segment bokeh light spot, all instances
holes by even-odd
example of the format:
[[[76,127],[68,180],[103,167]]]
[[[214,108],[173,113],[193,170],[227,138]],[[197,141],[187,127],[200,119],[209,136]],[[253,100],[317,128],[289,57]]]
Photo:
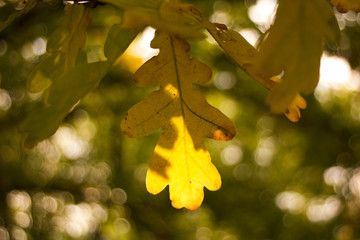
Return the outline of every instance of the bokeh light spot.
[[[0,228],[0,239],[3,240],[10,240],[10,237],[8,232],[5,228],[1,227]]]
[[[256,29],[250,28],[245,28],[247,29],[242,29],[238,32],[253,46],[255,46],[260,36],[260,34]]]
[[[360,198],[360,170],[359,168],[354,171],[353,175],[350,180],[349,185],[351,191],[359,200]]]
[[[218,89],[223,90],[230,89],[234,87],[236,83],[236,78],[234,74],[234,73],[227,71],[222,71],[217,73],[216,73],[214,77],[214,84]]]
[[[32,52],[37,56],[43,55],[46,51],[47,41],[47,39],[43,37],[39,37],[35,39],[32,44]]]
[[[201,227],[197,229],[196,234],[196,239],[199,240],[207,240],[212,239],[214,234],[213,233],[209,228],[205,227]]]
[[[2,89],[0,89],[0,114],[2,111],[5,112],[10,108],[12,103],[11,98],[9,94],[6,90]]]
[[[114,203],[119,204],[125,204],[127,200],[127,195],[125,191],[123,189],[119,188],[114,188],[111,192],[111,199]]]
[[[56,199],[52,197],[48,196],[44,196],[41,200],[42,206],[47,212],[51,213],[55,213],[58,208],[58,203]]]
[[[306,198],[301,194],[297,192],[291,191],[288,191],[284,192],[278,193],[275,199],[276,204],[280,209],[289,211],[291,213],[296,214],[300,213],[304,210],[306,202]]]
[[[240,146],[236,145],[229,145],[231,146],[227,146],[221,153],[221,159],[224,164],[230,166],[234,165],[238,163],[242,160],[243,156],[243,152]]]
[[[260,166],[265,167],[270,165],[273,159],[276,149],[277,146],[275,137],[270,137],[265,137],[260,139],[259,143],[254,155],[255,162]]]
[[[336,56],[330,56],[326,53],[324,53],[321,59],[320,75],[320,79],[316,91],[324,91],[328,89],[347,90],[353,90],[358,86],[353,86],[352,81],[352,75],[351,68],[347,60],[344,58]]]
[[[4,39],[0,39],[0,57],[2,57],[7,51],[7,44],[5,40]]]
[[[124,218],[120,218],[116,219],[114,224],[117,230],[120,234],[126,234],[130,231],[131,227],[130,223]]]
[[[84,191],[85,198],[87,202],[97,202],[99,201],[101,196],[100,197],[100,192],[97,188],[89,187],[88,189],[87,187]]]
[[[10,239],[17,240],[27,240],[28,238],[26,233],[22,228],[18,227],[13,227],[11,231],[11,236],[12,238]]]
[[[31,199],[28,193],[24,191],[12,190],[7,196],[7,203],[10,208],[14,210],[21,211],[27,211],[30,209],[31,205]]]
[[[331,197],[323,198],[312,198],[307,208],[306,215],[311,222],[326,222],[331,220],[340,214],[341,210],[342,210],[343,206],[340,200],[335,196],[329,196]]]
[[[222,101],[221,102],[218,108],[222,112],[228,117],[231,119],[232,119],[237,115],[239,110],[237,102],[231,99],[226,99]]]
[[[14,218],[15,221],[17,225],[23,228],[27,228],[30,227],[32,221],[30,215],[27,213],[20,211],[19,211],[15,213]]]
[[[67,158],[75,160],[81,158],[87,157],[90,151],[90,147],[88,143],[79,137],[74,129],[70,127],[62,126],[57,131],[53,137],[53,140],[60,149],[61,151]]]
[[[210,16],[210,21],[215,23],[224,24],[228,26],[230,26],[232,21],[231,15],[227,12],[220,10],[216,11]]]
[[[331,167],[325,170],[324,175],[323,175],[325,183],[331,186],[341,186],[347,183],[348,179],[348,175],[347,170],[340,166],[333,166],[335,167]]]
[[[258,24],[260,30],[265,32],[266,30],[270,28],[271,23],[272,23],[275,16],[277,5],[277,1],[275,0],[258,0],[256,4],[252,6],[248,9],[248,13],[249,17],[254,23]]]

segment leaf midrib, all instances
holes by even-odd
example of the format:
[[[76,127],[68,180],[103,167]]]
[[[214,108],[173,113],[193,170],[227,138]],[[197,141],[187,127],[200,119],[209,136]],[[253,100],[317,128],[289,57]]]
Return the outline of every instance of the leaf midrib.
[[[197,117],[204,121],[214,125],[219,129],[220,129],[226,132],[230,132],[229,131],[213,122],[199,115],[191,109],[185,101],[183,97],[182,86],[180,79],[180,75],[177,62],[178,63],[176,55],[174,42],[173,37],[174,36],[169,35],[170,39],[172,55],[173,55],[174,69],[175,69],[177,88],[178,88],[180,104],[181,108],[181,113],[183,117],[183,131],[185,158],[187,173],[187,174],[189,185],[190,187],[192,182],[192,179],[190,175],[190,170],[188,157],[187,148],[186,130],[187,128],[186,118],[185,111],[185,107],[193,114]],[[206,171],[204,174],[207,175]],[[200,170],[201,168],[200,167],[198,166]]]
[[[175,47],[173,41],[173,37],[170,35],[171,48],[173,56],[174,66],[175,71],[176,75],[176,80],[178,87],[177,85],[179,92],[179,97],[181,104],[181,108],[182,114],[184,118],[184,125],[186,125],[185,122],[185,113],[184,106],[193,114],[197,117],[204,121],[209,123],[215,126],[219,129],[224,131],[225,132],[230,132],[230,131],[219,125],[205,118],[193,111],[185,101],[183,97],[181,85],[180,76],[177,64],[177,60],[175,51]]]

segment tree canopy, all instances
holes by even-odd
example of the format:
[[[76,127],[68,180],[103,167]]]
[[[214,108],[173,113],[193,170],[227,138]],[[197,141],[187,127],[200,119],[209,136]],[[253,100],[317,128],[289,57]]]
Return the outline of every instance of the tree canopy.
[[[348,240],[360,238],[360,13],[359,0],[219,0],[215,1],[195,0],[91,0],[87,1],[31,0],[0,0],[0,239],[232,239],[323,239]]]

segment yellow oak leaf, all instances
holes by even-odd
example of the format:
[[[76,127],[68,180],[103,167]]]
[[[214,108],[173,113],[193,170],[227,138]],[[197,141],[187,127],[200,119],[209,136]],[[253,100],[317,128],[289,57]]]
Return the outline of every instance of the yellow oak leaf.
[[[254,64],[254,71],[258,73],[270,71],[278,71],[279,69],[283,71],[282,81],[275,86],[274,90],[270,92],[267,98],[267,102],[270,106],[272,112],[277,113],[285,111],[300,91],[306,94],[311,93],[317,85],[319,77],[320,60],[323,50],[324,43],[326,39],[336,43],[339,38],[339,29],[332,9],[326,0],[280,0],[275,21],[260,48],[259,53],[255,59]]]
[[[211,77],[211,71],[209,67],[195,59],[191,59],[187,54],[190,48],[185,40],[165,32],[157,31],[150,47],[161,49],[159,55],[154,57],[144,64],[133,76],[136,85],[144,87],[159,84],[160,89],[152,93],[143,100],[132,107],[125,116],[121,124],[121,129],[124,134],[130,137],[141,137],[149,134],[162,127],[163,131],[155,148],[147,174],[146,185],[149,192],[153,194],[159,193],[169,184],[170,198],[174,207],[179,208],[195,209],[201,205],[204,196],[203,187],[213,191],[221,187],[221,177],[212,162],[203,142],[204,137],[212,138],[216,140],[224,141],[232,139],[236,132],[234,125],[228,118],[217,109],[209,105],[204,96],[193,88],[193,83],[206,83]]]
[[[344,13],[349,11],[353,9],[354,10],[357,12],[360,12],[360,1],[358,0],[331,0],[331,3],[336,7],[338,11]]]
[[[277,75],[281,70],[281,68],[275,68],[274,70],[267,68],[261,70],[260,73],[254,66],[253,60],[258,56],[258,51],[242,37],[239,33],[232,30],[228,30],[226,26],[221,24],[215,24],[208,21],[208,20],[199,18],[203,25],[223,49],[232,60],[243,70],[263,86],[270,91],[273,91],[277,84],[281,83],[281,79]],[[289,120],[293,122],[299,121],[301,114],[300,115],[300,109],[306,109],[306,101],[298,93],[293,101],[289,103],[284,113]]]
[[[267,68],[260,72],[255,72],[253,66],[253,62],[258,53],[255,47],[252,46],[242,35],[235,31],[227,29],[225,25],[213,23],[205,19],[201,19],[202,23],[205,28],[213,37],[219,45],[232,60],[242,69],[252,77],[259,83],[269,90],[273,89],[276,83],[269,78],[279,74],[281,71],[281,69],[277,69],[277,71],[271,71]]]
[[[307,104],[306,103],[305,99],[299,94],[297,94],[294,99],[288,107],[288,108],[284,113],[286,116],[290,121],[295,122],[299,121],[299,120],[301,116],[300,109],[305,109]]]

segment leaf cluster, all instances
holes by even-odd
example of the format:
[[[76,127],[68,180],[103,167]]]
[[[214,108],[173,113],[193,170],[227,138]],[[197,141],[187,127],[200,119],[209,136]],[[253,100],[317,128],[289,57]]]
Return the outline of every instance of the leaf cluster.
[[[326,0],[280,0],[275,21],[257,48],[249,44],[242,35],[222,24],[212,23],[206,18],[192,5],[180,1],[144,0],[102,0],[98,2],[120,9],[122,20],[110,27],[103,45],[103,60],[89,62],[84,51],[87,39],[87,31],[91,24],[91,10],[96,5],[86,6],[77,1],[64,7],[64,19],[65,25],[54,31],[48,39],[46,52],[27,78],[27,91],[43,95],[38,108],[26,115],[19,128],[26,135],[24,145],[30,148],[54,134],[66,116],[71,112],[81,99],[98,86],[102,78],[108,73],[115,62],[125,51],[143,27],[150,26],[158,29],[151,46],[160,49],[160,54],[150,60],[137,70],[133,77],[136,84],[142,87],[159,85],[160,89],[152,93],[129,110],[121,124],[122,131],[129,137],[142,137],[162,128],[163,130],[154,152],[147,175],[146,183],[149,192],[156,194],[169,185],[173,207],[195,209],[203,202],[203,187],[213,190],[219,189],[221,184],[220,176],[213,164],[203,142],[204,137],[222,141],[232,139],[235,135],[236,130],[231,120],[218,110],[208,104],[205,98],[198,92],[194,90],[193,84],[204,84],[211,79],[211,70],[204,64],[188,56],[189,46],[187,41],[202,40],[205,32],[209,33],[228,57],[253,79],[269,91],[266,101],[273,113],[284,113],[292,121],[297,122],[300,117],[300,109],[306,108],[306,102],[301,94],[310,94],[316,86],[319,78],[320,59],[326,41],[339,43],[339,31],[333,11]],[[0,31],[4,29],[16,19],[36,6],[36,0],[29,0],[23,9],[10,15],[0,26]],[[346,10],[359,7],[351,2],[343,2],[331,1],[339,8]]]

